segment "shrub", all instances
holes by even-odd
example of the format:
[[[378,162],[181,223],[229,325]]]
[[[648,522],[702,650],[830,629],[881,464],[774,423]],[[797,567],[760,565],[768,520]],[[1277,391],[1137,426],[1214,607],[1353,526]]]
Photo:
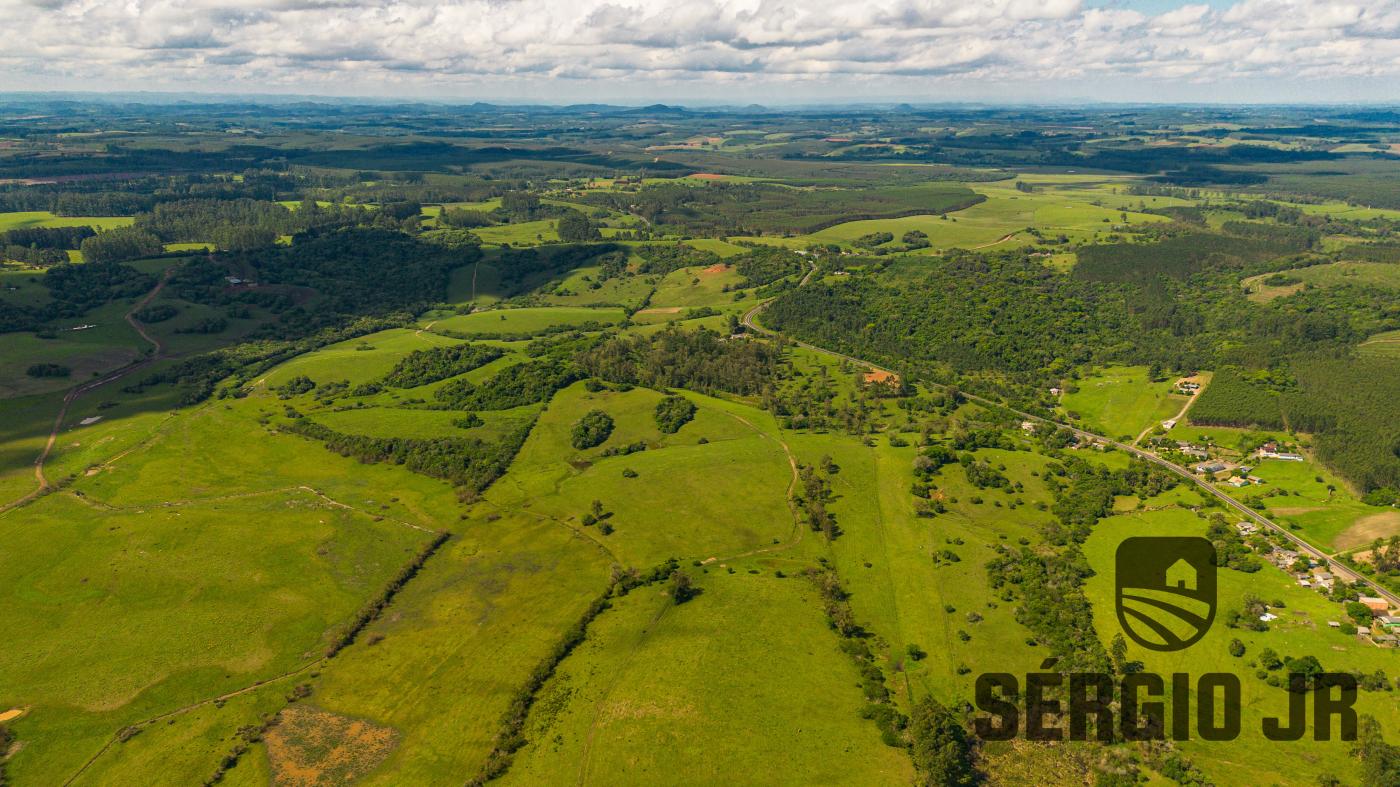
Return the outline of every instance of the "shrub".
[[[25,372],[28,376],[36,378],[65,378],[71,376],[71,368],[62,365],[51,363],[41,363],[30,365]]]

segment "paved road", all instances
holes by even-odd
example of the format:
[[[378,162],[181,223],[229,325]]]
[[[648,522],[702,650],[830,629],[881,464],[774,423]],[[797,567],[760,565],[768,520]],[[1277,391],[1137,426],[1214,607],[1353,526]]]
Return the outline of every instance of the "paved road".
[[[1261,514],[1236,500],[1215,486],[1182,467],[1162,458],[1155,453],[1076,427],[1012,408],[1002,403],[960,391],[960,395],[969,400],[986,406],[1002,408],[1030,421],[1068,430],[1079,437],[1088,440],[1095,440],[1165,468],[1220,500],[1225,505],[1247,519],[1284,537],[1302,554],[1306,554],[1317,560],[1329,561],[1331,574],[1351,582],[1364,582],[1373,595],[1386,599],[1394,606],[1400,607],[1400,594],[1395,593],[1332,559],[1325,553]],[[866,367],[874,371],[893,372],[869,361],[813,345],[809,343],[783,336],[790,343],[820,353]],[[742,322],[746,328],[757,333],[776,337],[783,335],[758,325],[754,320],[773,299],[769,299],[754,306],[743,315]],[[799,286],[807,284],[817,270],[814,263],[811,269],[800,282]]]

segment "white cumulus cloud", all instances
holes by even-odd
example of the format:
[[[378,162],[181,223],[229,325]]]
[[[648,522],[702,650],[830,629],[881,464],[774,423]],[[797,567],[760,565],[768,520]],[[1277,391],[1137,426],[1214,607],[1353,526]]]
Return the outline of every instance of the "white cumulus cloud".
[[[1052,84],[1094,98],[1097,85],[1258,84],[1305,92],[1308,81],[1331,86],[1351,79],[1400,85],[1400,0],[1241,0],[1225,8],[1188,2],[1156,15],[1133,10],[1130,3],[1101,8],[1069,0],[440,0],[0,0],[0,28],[10,32],[0,50],[0,89],[139,87],[239,91],[352,92],[394,95],[509,95],[515,85],[565,100],[680,83],[736,86],[755,94],[812,96],[825,87],[839,87],[848,96],[996,95],[1007,87]],[[1141,100],[1158,98],[1145,86]]]

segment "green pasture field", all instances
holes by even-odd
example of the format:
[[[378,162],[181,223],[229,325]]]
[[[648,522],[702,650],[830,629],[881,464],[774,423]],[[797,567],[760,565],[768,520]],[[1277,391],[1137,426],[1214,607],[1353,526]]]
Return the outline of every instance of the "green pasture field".
[[[0,213],[0,232],[15,229],[35,227],[58,227],[89,226],[97,230],[128,226],[135,222],[132,217],[60,217],[48,211],[31,211],[27,212],[10,212]]]
[[[658,283],[649,303],[650,308],[683,307],[687,308],[705,306],[720,308],[733,304],[734,291],[739,288],[744,279],[730,266],[723,266],[716,270],[708,267],[690,267],[670,272]],[[726,285],[732,292],[723,291]]]
[[[726,566],[712,564],[703,568],[686,567],[702,593],[678,606],[656,588],[641,588],[618,600],[598,619],[584,644],[570,656],[542,692],[524,734],[531,743],[521,751],[502,784],[603,784],[656,782],[739,783],[763,773],[762,781],[774,784],[908,784],[913,772],[903,752],[883,744],[874,725],[859,716],[864,703],[855,669],[824,622],[815,587],[803,576],[776,577],[771,571],[727,573]]]
[[[63,392],[55,391],[47,394],[18,397],[0,398],[0,507],[33,491],[37,486],[33,464],[43,448],[50,429],[61,407]]]
[[[560,392],[542,414],[510,472],[485,493],[485,502],[502,511],[524,511],[569,525],[626,565],[651,566],[671,556],[701,560],[724,557],[771,545],[791,537],[795,525],[784,496],[793,476],[770,415],[745,406],[688,394],[700,406],[695,418],[673,435],[662,435],[652,415],[661,395],[653,390],[589,393],[579,384]],[[597,447],[578,452],[570,444],[570,431],[579,418],[594,408],[611,414],[617,423],[609,440]],[[602,502],[614,532],[604,535],[599,526],[583,526],[582,519],[595,499]],[[607,448],[645,442],[649,449],[628,455],[602,457]],[[623,469],[632,469],[637,477],[624,477]]]
[[[313,414],[313,420],[339,432],[377,437],[395,437],[428,439],[446,437],[470,437],[488,440],[496,440],[528,423],[539,410],[538,406],[529,405],[502,411],[484,411],[476,414],[485,422],[482,426],[465,429],[454,425],[453,421],[463,418],[463,412],[385,407],[374,407],[323,411]]]
[[[331,635],[427,539],[424,533],[359,512],[335,508],[305,492],[272,490],[242,497],[227,485],[203,501],[172,496],[156,507],[96,503],[63,492],[0,517],[8,542],[28,558],[1,566],[7,597],[1,617],[6,630],[27,632],[0,653],[0,670],[8,676],[0,703],[33,709],[18,726],[28,746],[11,764],[13,777],[23,783],[57,783],[72,772],[120,728],[171,709],[286,672],[313,660]],[[101,642],[101,658],[93,658],[92,642]]]
[[[634,308],[643,303],[652,290],[657,277],[651,276],[628,276],[614,277],[600,281],[601,266],[585,266],[571,270],[551,288],[546,288],[540,299],[546,302],[570,307],[587,306],[614,306],[621,303]]]
[[[1376,537],[1385,538],[1400,531],[1400,515],[1387,508],[1366,505],[1350,492],[1345,482],[1318,463],[1265,460],[1253,464],[1252,474],[1265,480],[1267,485],[1230,491],[1235,497],[1247,497],[1251,492],[1266,491],[1271,487],[1286,491],[1290,495],[1264,498],[1269,516],[1282,525],[1300,525],[1299,535],[1329,551],[1341,551],[1368,544]]]
[[[831,479],[835,500],[828,505],[842,533],[829,546],[858,618],[888,644],[883,663],[892,670],[891,690],[906,701],[930,694],[941,699],[971,696],[976,675],[985,671],[1031,671],[1044,655],[1024,643],[1031,633],[1015,621],[1013,605],[1000,603],[988,585],[984,566],[997,543],[1015,544],[1019,538],[1036,539],[1038,526],[1050,520],[1050,514],[1035,510],[1034,503],[1050,501],[1042,483],[1029,473],[1043,469],[1045,457],[1023,452],[979,451],[978,456],[995,464],[1006,463],[1008,477],[1022,482],[1026,491],[1013,494],[972,488],[960,466],[945,467],[934,479],[949,511],[930,519],[917,518],[909,490],[915,449],[881,446],[871,449],[845,435],[797,434],[788,438],[803,463],[812,463],[828,455],[840,469]],[[946,548],[959,556],[960,562],[935,566],[932,554]],[[929,655],[917,663],[904,655],[907,645],[920,646]],[[953,636],[961,628],[972,636],[966,643]],[[1013,510],[1005,506],[1019,497],[1026,503]],[[969,612],[983,616],[979,623],[968,620]],[[958,675],[959,667],[971,668],[967,674]],[[821,536],[808,533],[807,537],[819,542]]]
[[[1391,357],[1400,356],[1400,330],[1372,335],[1358,346],[1357,350],[1359,354],[1372,356]]]
[[[123,318],[132,306],[126,302],[114,302],[87,312],[81,317],[63,319],[55,323],[55,339],[42,339],[32,333],[13,333],[5,335],[5,365],[0,370],[0,397],[22,396],[68,388],[125,365],[138,358],[149,346]],[[69,367],[72,371],[68,378],[31,378],[25,373],[29,366],[37,363],[55,363]],[[82,325],[93,325],[97,327],[80,330],[70,330]]]
[[[458,784],[471,777],[486,759],[500,718],[514,693],[562,634],[607,586],[609,561],[605,554],[564,526],[526,513],[509,513],[493,521],[480,514],[454,527],[455,535],[395,600],[392,614],[380,618],[314,682],[314,703],[328,711],[393,727],[400,735],[396,747],[379,767],[360,782],[367,785]],[[266,763],[266,746],[258,746],[249,759]]]
[[[400,358],[414,350],[456,345],[462,342],[424,330],[391,329],[330,345],[297,357],[270,371],[261,381],[268,389],[283,385],[294,376],[305,375],[320,384],[347,379],[352,386],[379,378],[390,371]]]
[[[1267,646],[1283,656],[1315,656],[1327,670],[1395,671],[1395,652],[1377,648],[1327,626],[1328,621],[1345,619],[1344,609],[1315,592],[1298,586],[1291,577],[1269,565],[1251,575],[1226,569],[1218,571],[1219,612],[1215,623],[1202,641],[1175,653],[1158,653],[1138,647],[1129,640],[1128,659],[1143,661],[1147,670],[1161,674],[1185,672],[1195,676],[1212,671],[1237,673],[1242,685],[1242,731],[1238,740],[1227,742],[1188,741],[1177,745],[1216,784],[1253,783],[1264,773],[1270,782],[1285,785],[1315,785],[1323,773],[1343,775],[1355,772],[1349,743],[1334,739],[1330,742],[1308,742],[1305,756],[1289,756],[1287,767],[1280,767],[1281,744],[1265,740],[1260,731],[1265,716],[1286,718],[1288,697],[1286,690],[1269,686],[1255,675],[1257,654]],[[1186,511],[1170,510],[1107,518],[1096,526],[1083,551],[1096,574],[1087,580],[1086,593],[1094,606],[1096,629],[1106,649],[1120,628],[1114,612],[1114,553],[1120,541],[1130,536],[1204,535],[1207,522]],[[1272,611],[1281,617],[1265,633],[1225,627],[1221,619],[1225,610],[1239,609],[1246,591],[1268,600],[1281,599],[1286,606]],[[1360,692],[1356,710],[1375,716],[1386,729],[1393,729],[1400,721],[1400,709],[1389,692]],[[1230,640],[1238,638],[1247,647],[1243,658],[1230,657],[1226,648]]]
[[[1300,279],[1301,283],[1279,286],[1266,285],[1264,281],[1270,274],[1247,278],[1242,283],[1248,292],[1251,300],[1265,302],[1291,294],[1306,286],[1323,287],[1346,285],[1400,290],[1400,265],[1385,263],[1342,261],[1334,263],[1282,271],[1286,275]]]
[[[1021,232],[1032,226],[1049,235],[1064,233],[1073,241],[1084,242],[1119,227],[1167,221],[1167,217],[1128,211],[1125,223],[1122,210],[1093,205],[1085,196],[1048,190],[1024,194],[1011,187],[969,184],[976,191],[986,196],[987,201],[943,216],[931,215],[847,222],[795,239],[752,238],[757,241],[795,241],[798,248],[813,243],[836,243],[845,245],[865,235],[877,232],[890,232],[896,237],[892,244],[898,245],[904,232],[919,230],[929,235],[930,248],[916,252],[924,254],[955,247],[970,249],[1034,242],[1034,238]]]
[[[543,243],[557,242],[559,238],[555,229],[557,220],[549,219],[471,229],[473,233],[480,237],[484,244],[499,246],[507,244],[514,246],[531,246]]]
[[[1188,401],[1187,397],[1171,394],[1174,378],[1159,382],[1149,381],[1146,366],[1108,366],[1085,375],[1072,383],[1078,388],[1077,392],[1064,394],[1060,403],[1065,411],[1077,413],[1089,430],[1115,438],[1128,437],[1130,442],[1145,430],[1175,416]]]
[[[447,485],[388,466],[369,466],[338,457],[310,440],[269,433],[256,419],[281,410],[276,401],[259,394],[244,400],[211,403],[191,411],[168,411],[174,401],[122,416],[127,402],[93,426],[75,427],[61,438],[50,475],[95,466],[93,474],[77,473],[76,495],[64,492],[0,517],[0,529],[19,527],[36,545],[24,544],[25,554],[61,553],[41,575],[15,562],[4,586],[25,598],[6,602],[9,616],[45,614],[44,624],[9,619],[4,626],[36,632],[32,641],[7,653],[28,662],[23,669],[0,666],[17,680],[0,693],[0,705],[35,708],[12,725],[26,741],[25,755],[13,758],[10,772],[23,783],[61,782],[123,725],[242,686],[315,658],[331,632],[381,586],[429,535],[402,523],[435,529],[455,522],[455,501]],[[200,782],[229,747],[233,728],[255,722],[257,713],[280,707],[290,679],[223,706],[199,707],[99,756],[80,783],[102,783],[113,778],[159,784]],[[560,603],[561,582],[543,586],[536,603],[554,616],[541,623],[536,644],[551,641],[574,611]],[[86,648],[62,645],[62,637],[105,640],[102,669],[80,668],[74,660],[91,662]],[[257,751],[240,764],[234,783],[269,772]],[[501,689],[502,699],[538,657],[533,650]],[[532,544],[546,540],[527,531],[528,520],[505,531]],[[257,544],[246,544],[251,523],[258,523]],[[514,631],[480,641],[494,644],[519,634]],[[455,625],[449,634],[453,650],[461,649]],[[519,551],[511,552],[506,570],[515,571]],[[606,574],[600,567],[591,573],[591,587]],[[191,455],[212,458],[191,468]],[[84,520],[78,531],[62,523]],[[577,556],[565,561],[571,570],[579,565]],[[225,450],[235,438],[238,452]]]
[[[501,299],[500,271],[493,265],[483,261],[472,265],[455,268],[450,275],[447,294],[447,302],[460,304],[470,302],[485,305],[497,302]]]
[[[165,252],[190,251],[214,251],[216,247],[212,243],[204,242],[183,242],[179,243],[169,243],[163,244]]]
[[[451,331],[466,334],[492,334],[496,333],[519,334],[539,333],[553,327],[578,325],[594,321],[607,324],[619,323],[625,315],[621,308],[598,308],[553,306],[487,310],[464,315],[456,315],[432,321],[432,329],[438,331]]]
[[[724,240],[711,238],[696,238],[684,241],[684,244],[703,251],[710,251],[723,258],[745,254],[749,250],[745,247],[730,243]]]
[[[286,702],[286,696],[292,688],[305,680],[307,673],[300,673],[216,703],[207,703],[145,728],[139,735],[109,749],[94,761],[73,783],[76,787],[85,787],[127,782],[132,777],[140,778],[143,785],[174,787],[200,782],[212,776],[216,764],[229,753],[239,728],[256,723],[264,715],[276,713]],[[263,757],[251,755],[245,757],[221,784],[265,787],[272,780]]]
[[[1387,509],[1362,503],[1357,492],[1341,478],[1311,457],[1303,462],[1249,459],[1242,451],[1245,446],[1272,440],[1307,443],[1307,438],[1280,431],[1258,431],[1225,427],[1200,426],[1182,423],[1167,433],[1167,438],[1215,446],[1218,453],[1228,460],[1245,463],[1253,467],[1251,474],[1264,480],[1264,484],[1235,488],[1221,484],[1222,491],[1257,509],[1320,549],[1330,552],[1344,551],[1370,542],[1374,537],[1400,533],[1400,518]]]
[[[42,285],[43,270],[13,267],[0,264],[0,301],[35,306],[45,304],[52,300],[48,289]]]
[[[163,295],[153,303],[171,306],[180,310],[178,314],[164,321],[145,325],[146,332],[162,341],[166,353],[183,356],[205,352],[224,346],[233,344],[263,324],[271,315],[264,310],[257,308],[250,309],[251,316],[247,318],[229,318],[226,309],[195,303]],[[222,331],[210,334],[186,332],[205,319],[224,319],[228,326]]]

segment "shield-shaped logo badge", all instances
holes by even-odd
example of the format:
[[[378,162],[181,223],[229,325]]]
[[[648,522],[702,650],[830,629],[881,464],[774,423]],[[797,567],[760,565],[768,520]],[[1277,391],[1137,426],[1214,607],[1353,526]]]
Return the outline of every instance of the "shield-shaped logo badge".
[[[1199,537],[1131,537],[1120,543],[1116,555],[1116,613],[1124,632],[1139,645],[1153,651],[1180,651],[1200,640],[1208,630],[1216,615],[1217,597],[1215,548],[1209,540]]]

